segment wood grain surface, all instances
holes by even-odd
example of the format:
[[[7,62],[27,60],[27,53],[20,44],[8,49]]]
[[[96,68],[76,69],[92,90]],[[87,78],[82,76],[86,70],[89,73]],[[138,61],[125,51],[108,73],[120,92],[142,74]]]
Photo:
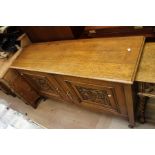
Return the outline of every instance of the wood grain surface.
[[[127,83],[133,83],[137,69],[142,50],[143,51],[144,37],[141,36],[137,37],[127,37],[107,38],[89,39],[85,39],[69,41],[59,41],[43,43],[36,44],[32,44],[24,49],[22,53],[15,61],[10,68],[15,68],[20,69],[36,71],[66,75],[82,77],[101,80],[118,82]]]
[[[16,59],[21,52],[22,50],[21,49],[19,50],[13,55],[7,59],[0,59],[0,78],[2,78],[8,70],[13,61]]]
[[[136,81],[147,82],[151,83],[155,83],[155,43],[146,43],[144,49],[140,63],[138,71],[136,77]]]
[[[23,48],[32,43],[30,41],[26,34],[24,34],[18,38],[18,41],[22,41],[19,43],[21,43],[21,47],[18,51],[13,54],[7,59],[0,59],[0,78],[4,78],[3,77],[6,73],[8,70],[10,66],[13,62],[19,55],[21,53],[22,49]]]

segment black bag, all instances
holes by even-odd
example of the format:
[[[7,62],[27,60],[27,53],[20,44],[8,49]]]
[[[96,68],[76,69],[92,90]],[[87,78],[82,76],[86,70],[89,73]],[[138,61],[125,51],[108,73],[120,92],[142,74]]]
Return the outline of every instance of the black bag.
[[[17,49],[17,45],[21,44],[19,43],[21,42],[17,41],[17,39],[21,34],[21,32],[17,30],[12,27],[8,27],[4,32],[5,33],[0,33],[0,51],[3,52],[15,52],[19,49]]]

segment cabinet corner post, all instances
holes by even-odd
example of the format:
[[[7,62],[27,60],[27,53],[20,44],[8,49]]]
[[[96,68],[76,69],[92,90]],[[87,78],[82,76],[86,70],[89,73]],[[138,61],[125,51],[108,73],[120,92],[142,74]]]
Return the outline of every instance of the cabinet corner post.
[[[128,84],[125,84],[124,87],[124,89],[126,101],[127,110],[129,122],[129,127],[132,128],[135,126],[135,119],[134,110],[135,106],[134,108],[133,94],[132,89],[132,85]]]

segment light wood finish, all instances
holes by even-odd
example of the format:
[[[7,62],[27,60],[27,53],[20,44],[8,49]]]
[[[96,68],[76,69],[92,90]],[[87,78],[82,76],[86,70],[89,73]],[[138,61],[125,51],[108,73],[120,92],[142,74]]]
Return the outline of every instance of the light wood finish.
[[[4,78],[3,77],[6,73],[8,70],[10,66],[13,62],[19,55],[24,47],[25,47],[30,44],[30,41],[28,37],[27,37],[25,34],[21,36],[17,39],[20,40],[21,40],[21,49],[19,49],[16,53],[9,57],[9,59],[0,59],[0,78]]]
[[[0,59],[0,78],[1,78],[5,75],[8,70],[8,69],[12,63],[18,56],[21,52],[23,50],[21,49],[19,50],[12,56],[8,59]]]
[[[17,96],[23,100],[26,104],[29,104],[35,108],[36,108],[37,105],[40,98],[40,95],[37,94],[24,79],[20,76],[18,72],[9,68],[12,63],[19,55],[22,51],[22,49],[31,43],[28,37],[25,34],[21,36],[17,39],[20,41],[21,45],[21,49],[19,50],[11,56],[10,57],[9,59],[0,59],[0,90],[1,90],[5,93],[9,95],[16,96]]]
[[[0,89],[7,94],[15,96],[14,91],[9,85],[7,79],[5,79],[6,74],[9,72],[9,68],[10,66],[13,62],[18,56],[21,53],[22,49],[31,43],[28,37],[26,37],[28,36],[24,34],[18,38],[18,42],[19,40],[21,44],[20,48],[21,47],[17,52],[12,54],[8,59],[0,59]],[[18,82],[17,80],[16,83]]]
[[[16,69],[20,72],[31,86],[42,96],[49,97],[53,99],[57,98],[62,99],[67,102],[80,105],[97,111],[104,112],[109,112],[129,119],[130,128],[135,125],[134,112],[134,104],[133,102],[131,84],[133,83],[139,62],[140,57],[143,49],[144,37],[119,37],[117,38],[91,39],[71,41],[65,41],[53,42],[37,44],[33,44],[25,48],[20,56],[16,59],[11,68]],[[55,89],[51,90],[51,88],[59,88]]]
[[[142,82],[155,83],[155,43],[146,43],[144,48],[143,52],[139,66],[138,73],[137,71],[136,79],[134,80]]]
[[[125,99],[124,93],[123,84],[110,82],[101,81],[97,80],[87,79],[76,77],[64,76],[56,75],[55,77],[56,79],[64,89],[67,94],[73,103],[77,104],[84,107],[88,108],[92,110],[103,112],[110,112],[116,115],[120,115],[123,117],[127,117],[127,112],[126,108]]]
[[[126,98],[126,103],[128,115],[129,123],[130,121],[129,127],[131,127],[131,128],[135,126],[135,115],[134,117],[135,113],[134,111],[135,109],[133,98],[132,89],[131,85],[124,85],[124,88],[125,92],[124,90]]]
[[[17,71],[10,69],[8,70],[10,71],[8,71],[3,79],[4,80],[6,85],[20,98],[27,104],[28,104],[34,107],[35,108],[38,106],[36,105],[40,102],[38,102],[40,98],[40,96],[20,75]]]
[[[132,85],[113,82],[109,82],[100,80],[89,79],[70,76],[58,75],[53,74],[30,71],[18,70],[24,79],[29,83],[32,88],[30,89],[29,93],[23,91],[23,90],[27,90],[23,87],[22,92],[24,92],[23,98],[27,96],[29,94],[33,99],[32,101],[29,101],[29,104],[33,106],[35,105],[37,106],[36,102],[34,99],[37,98],[33,91],[33,87],[35,89],[37,93],[41,96],[48,97],[54,100],[56,100],[73,103],[74,104],[85,107],[94,111],[102,112],[106,113],[110,112],[110,113],[124,117],[129,119],[129,123],[130,127],[134,127],[134,116],[132,92],[131,86]],[[17,86],[18,89],[18,83],[16,86]],[[19,90],[21,90],[20,87]],[[27,99],[28,101],[28,96]]]
[[[31,44],[31,42],[29,38],[26,34],[21,35],[17,40],[22,42],[19,43],[21,44],[19,45],[23,48],[26,47]]]
[[[67,97],[63,89],[58,83],[54,77],[54,76],[44,73],[33,72],[27,71],[20,71],[22,77],[37,91],[40,95],[41,96],[49,97],[56,100],[60,101],[64,101],[67,100]]]
[[[117,38],[91,39],[80,40],[70,41],[63,41],[44,43],[37,44],[33,44],[24,49],[22,53],[15,61],[12,65],[12,68],[28,70],[59,74],[64,75],[68,75],[96,79],[126,83],[133,83],[135,76],[140,57],[143,47],[144,41],[144,37],[119,37]]]

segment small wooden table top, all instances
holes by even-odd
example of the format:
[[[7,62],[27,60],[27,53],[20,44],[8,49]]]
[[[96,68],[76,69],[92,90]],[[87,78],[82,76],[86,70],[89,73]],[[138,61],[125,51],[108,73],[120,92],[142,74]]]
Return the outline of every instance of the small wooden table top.
[[[21,46],[19,50],[13,54],[7,59],[0,59],[0,79],[2,79],[8,70],[15,59],[19,56],[22,51],[22,49],[30,44],[31,42],[27,36],[28,35],[24,34],[22,35],[16,40],[20,41]]]
[[[142,82],[155,83],[155,43],[146,43],[144,47],[144,48],[141,59],[138,71],[136,77],[136,81]]]
[[[135,77],[141,54],[144,44],[145,38],[141,36],[137,36],[135,37],[124,37],[106,38],[88,39],[84,39],[68,41],[59,41],[43,43],[32,44],[25,48],[20,55],[14,62],[11,67],[12,68],[43,72],[74,76],[110,81],[125,83],[132,84],[135,79]]]
[[[22,49],[18,50],[15,54],[11,55],[8,59],[0,59],[0,79],[3,78],[3,77],[8,70],[10,66],[20,53],[21,53]]]

